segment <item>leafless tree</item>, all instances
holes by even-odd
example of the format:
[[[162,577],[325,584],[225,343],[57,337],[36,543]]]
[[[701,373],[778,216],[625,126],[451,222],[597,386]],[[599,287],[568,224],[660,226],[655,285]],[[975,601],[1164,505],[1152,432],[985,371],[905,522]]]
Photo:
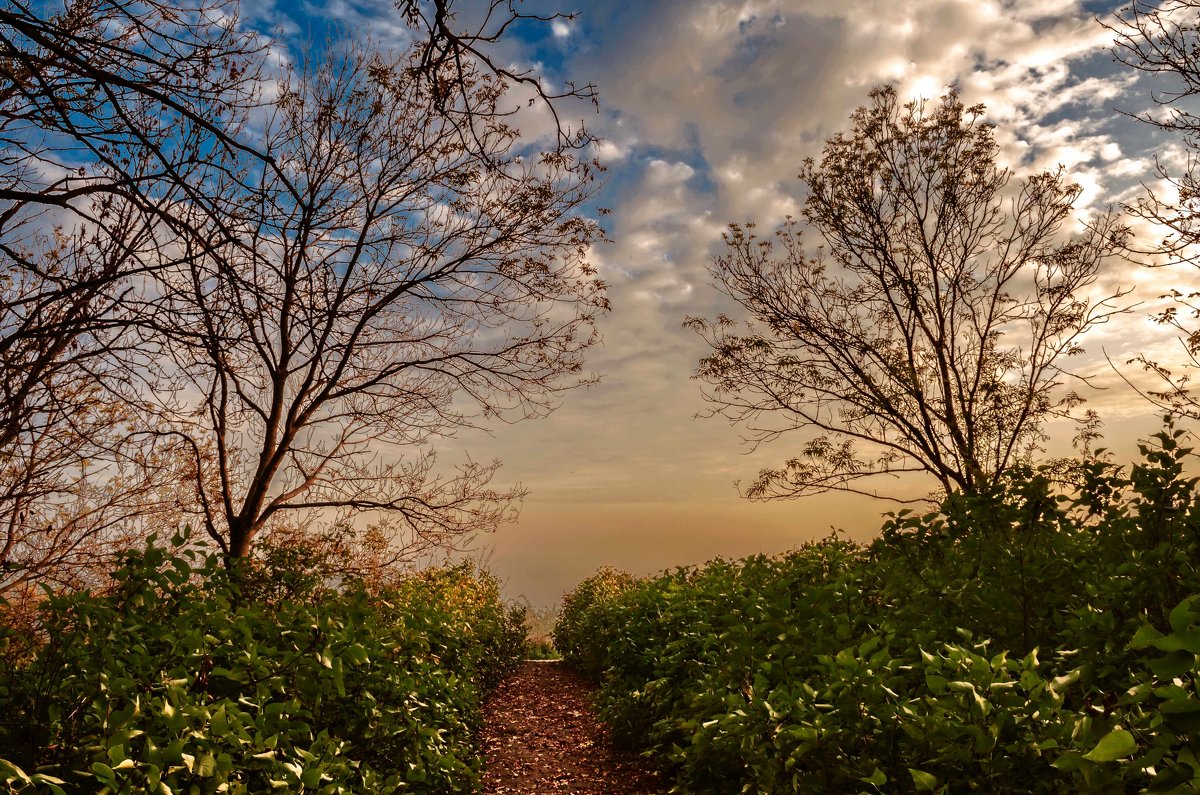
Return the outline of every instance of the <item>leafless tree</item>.
[[[532,13],[521,10],[522,0],[487,0],[471,24],[457,20],[453,0],[397,0],[397,6],[410,26],[419,34],[412,69],[424,78],[432,100],[439,109],[455,109],[448,117],[465,121],[476,117],[473,73],[488,72],[510,86],[523,88],[533,94],[531,102],[539,102],[553,116],[558,149],[578,150],[586,148],[594,140],[583,124],[573,127],[561,117],[558,107],[561,100],[571,99],[584,100],[598,108],[597,90],[591,83],[580,86],[568,80],[560,91],[550,88],[542,76],[529,69],[518,69],[499,59],[490,49],[516,25],[532,22],[544,24],[575,19],[575,14],[561,12]],[[498,111],[485,100],[479,109],[485,117]],[[470,132],[473,128],[465,124],[459,130]]]
[[[168,3],[157,0],[73,0],[60,6],[16,0],[0,7],[0,592],[10,592],[36,581],[78,585],[90,566],[111,552],[111,543],[174,506],[180,477],[169,439],[157,435],[138,403],[145,386],[127,359],[131,316],[125,298],[137,283],[171,260],[171,241],[180,237],[219,238],[223,216],[219,195],[206,190],[216,174],[241,165],[248,150],[238,142],[241,121],[254,104],[263,47],[254,35],[240,30],[236,4],[225,0]]]
[[[130,279],[162,264],[163,240],[181,234],[209,238],[220,229],[211,222],[224,216],[205,187],[228,160],[221,155],[242,148],[236,138],[242,116],[252,104],[260,46],[252,36],[238,32],[236,6],[226,0],[202,0],[192,5],[143,0],[75,0],[53,15],[48,6],[14,2],[0,9],[0,263],[5,279],[0,334],[4,389],[0,394],[0,451],[11,445],[50,396],[44,390],[68,369],[79,370],[85,359],[106,357],[112,340],[95,338],[120,326],[120,296]],[[185,201],[207,221],[202,229],[181,227],[185,220],[173,208]]]
[[[6,333],[0,345],[0,394],[8,413],[5,445],[0,450],[0,595],[34,582],[79,585],[111,554],[116,537],[132,537],[132,528],[156,519],[177,518],[180,459],[169,451],[178,444],[151,431],[144,413],[137,411],[137,385],[123,368],[119,297],[95,284],[82,285],[74,279],[83,272],[121,270],[138,240],[139,213],[129,212],[118,238],[76,230],[55,229],[40,247],[25,250],[23,267],[10,268],[0,279]]]
[[[505,80],[465,64],[446,67],[471,96],[469,104],[432,93],[418,53],[395,56],[333,45],[326,60],[301,69],[280,91],[260,146],[282,171],[259,170],[257,184],[229,181],[231,240],[220,244],[189,240],[179,267],[164,272],[160,289],[137,311],[147,319],[147,345],[159,344],[178,381],[175,425],[197,445],[198,473],[211,473],[212,482],[198,482],[208,533],[231,559],[247,555],[257,534],[280,514],[318,509],[390,513],[418,538],[441,543],[467,531],[492,527],[507,514],[518,492],[497,492],[487,486],[498,464],[467,464],[450,475],[438,474],[427,444],[488,418],[519,419],[551,409],[560,390],[581,383],[581,353],[594,342],[593,318],[606,307],[602,288],[584,257],[599,228],[577,211],[592,189],[593,167],[561,150],[526,152],[502,109]]]
[[[13,0],[0,9],[0,171],[0,235],[9,238],[28,213],[49,206],[66,210],[102,227],[102,223],[80,199],[101,194],[120,196],[172,224],[171,200],[182,198],[205,207],[212,203],[203,189],[207,172],[222,163],[221,151],[250,151],[238,138],[241,119],[257,93],[265,45],[244,29],[235,0],[195,0],[178,4],[153,0],[71,0],[56,14],[49,4]]]
[[[271,233],[329,221],[332,203],[355,200],[348,189],[312,189],[331,174],[308,174],[284,159],[308,150],[300,135],[333,131],[342,112],[362,115],[362,97],[326,93],[322,113],[308,112],[310,128],[300,129],[293,93],[275,110],[275,127],[263,138],[247,134],[246,120],[253,111],[270,112],[260,93],[269,78],[265,42],[244,22],[237,0],[69,0],[62,5],[14,0],[0,10],[0,414],[0,591],[40,578],[69,582],[105,541],[173,510],[182,511],[177,444],[186,444],[188,481],[214,508],[244,486],[226,447],[152,415],[146,399],[169,411],[178,408],[144,352],[158,347],[178,354],[181,336],[153,337],[171,326],[166,313],[181,306],[178,277],[232,278],[233,295],[264,305],[293,307],[297,296],[271,294],[283,284],[269,279],[240,281],[239,268],[265,257]],[[495,2],[474,28],[461,25],[451,0],[429,4],[399,0],[397,8],[417,34],[416,55],[386,79],[423,84],[423,100],[436,110],[444,133],[451,129],[477,169],[513,168],[491,122],[514,112],[496,105],[496,89],[477,80],[477,71],[491,74],[493,84],[521,85],[557,116],[556,102],[568,94],[594,100],[592,87],[553,92],[535,74],[512,70],[490,50],[517,21],[557,19],[559,15],[535,17]],[[456,487],[484,526],[504,509],[475,502],[494,466],[471,466],[458,477],[430,484],[430,460],[383,469],[392,488],[403,492],[419,482],[443,498]],[[343,484],[376,482],[368,462],[361,455],[339,470]],[[559,122],[556,152],[582,147],[591,139]],[[546,160],[544,172],[576,172],[565,157]],[[365,437],[329,438],[340,456]],[[342,206],[344,229],[355,212],[375,213],[371,208]],[[451,159],[438,150],[410,152],[412,158]],[[374,169],[363,151],[351,166]],[[448,134],[425,143],[448,149]],[[305,415],[298,426],[311,430],[313,418]],[[411,221],[393,213],[389,220],[402,225]]]
[[[1200,183],[1196,176],[1196,154],[1200,141],[1200,118],[1190,109],[1188,99],[1200,95],[1200,53],[1197,27],[1200,23],[1200,2],[1181,0],[1153,3],[1136,0],[1104,24],[1114,35],[1113,54],[1119,62],[1136,70],[1165,77],[1151,98],[1160,111],[1151,109],[1132,114],[1137,119],[1161,130],[1180,136],[1187,149],[1187,162],[1182,170],[1171,169],[1162,159],[1158,163],[1158,174],[1177,189],[1177,197],[1167,198],[1149,191],[1141,202],[1129,209],[1163,226],[1165,235],[1155,249],[1193,263],[1197,257],[1192,245],[1200,238]]]
[[[747,492],[753,498],[794,497],[830,489],[897,499],[864,486],[866,479],[909,472],[929,472],[945,492],[978,488],[1039,447],[1049,418],[1064,416],[1081,400],[1073,391],[1063,392],[1065,359],[1080,352],[1080,335],[1115,312],[1112,297],[1096,302],[1086,296],[1104,259],[1119,248],[1125,231],[1108,215],[1069,240],[1063,238],[1079,191],[1061,171],[1037,174],[1014,185],[1009,171],[996,165],[997,147],[981,106],[966,108],[953,91],[936,103],[899,103],[893,88],[880,88],[852,116],[852,130],[829,139],[819,161],[807,160],[799,176],[808,189],[802,217],[820,244],[806,249],[799,222],[790,218],[769,240],[756,236],[752,224],[731,226],[712,271],[716,284],[745,309],[752,321],[744,333],[728,318],[689,321],[713,348],[697,369],[716,412],[748,428],[754,445],[800,430],[812,434],[795,457],[779,468],[764,470]]]
[[[1194,99],[1200,95],[1200,3],[1193,0],[1167,0],[1158,4],[1137,0],[1102,22],[1114,35],[1113,54],[1120,63],[1155,77],[1159,88],[1150,95],[1156,107],[1130,115],[1176,138],[1184,145],[1184,162],[1171,164],[1171,158],[1156,159],[1156,175],[1169,186],[1166,192],[1145,188],[1142,198],[1127,208],[1134,215],[1148,221],[1163,233],[1161,239],[1139,247],[1138,254],[1151,255],[1145,262],[1152,265],[1188,265],[1200,268],[1200,175],[1200,116],[1194,112]],[[1159,323],[1179,333],[1181,360],[1169,364],[1140,355],[1127,364],[1138,363],[1161,380],[1161,389],[1138,389],[1160,408],[1185,417],[1200,418],[1200,399],[1194,393],[1190,382],[1200,363],[1200,329],[1195,326],[1200,314],[1200,292],[1187,287],[1173,289],[1162,297],[1168,304],[1154,316]]]
[[[126,430],[138,424],[126,403],[107,401],[96,395],[73,397],[71,416],[55,416],[56,408],[48,408],[46,421],[37,431],[23,433],[7,455],[0,470],[0,597],[36,585],[78,588],[103,582],[114,552],[137,545],[146,533],[176,526],[189,512],[179,493],[190,484],[189,460],[180,455],[178,446],[157,444],[152,436]],[[98,387],[79,381],[57,388],[61,395],[75,389],[98,391]]]

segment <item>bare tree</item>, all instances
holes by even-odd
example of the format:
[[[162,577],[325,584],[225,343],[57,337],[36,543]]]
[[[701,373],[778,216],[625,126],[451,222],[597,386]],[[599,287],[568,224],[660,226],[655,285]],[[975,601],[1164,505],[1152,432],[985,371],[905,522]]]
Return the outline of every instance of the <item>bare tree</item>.
[[[263,47],[254,35],[240,30],[236,4],[225,0],[168,3],[157,0],[73,0],[60,6],[16,0],[0,7],[0,592],[11,592],[35,581],[77,586],[111,551],[114,542],[157,518],[178,517],[179,460],[143,410],[144,381],[128,357],[132,319],[126,298],[138,283],[171,260],[173,239],[221,237],[221,196],[206,190],[216,174],[240,167],[248,150],[237,141],[241,122],[254,105]]]
[[[82,565],[108,541],[172,510],[180,511],[178,442],[188,445],[190,480],[204,497],[239,488],[234,467],[205,469],[222,456],[223,448],[152,415],[146,399],[177,409],[140,347],[161,347],[164,308],[181,304],[157,289],[180,275],[212,268],[227,276],[238,271],[214,262],[252,262],[263,256],[264,238],[282,221],[252,214],[279,209],[311,220],[330,208],[307,205],[331,199],[292,182],[295,166],[275,159],[300,151],[298,128],[257,138],[246,133],[245,120],[257,109],[268,112],[259,95],[267,77],[266,44],[244,21],[237,0],[70,0],[62,4],[13,0],[0,10],[0,591],[41,578],[76,582]],[[405,62],[405,82],[420,82],[444,124],[484,167],[489,156],[507,157],[489,124],[514,109],[499,110],[494,92],[475,78],[480,69],[500,83],[525,86],[557,116],[556,100],[572,95],[594,100],[592,87],[554,92],[532,72],[514,71],[489,51],[517,21],[558,19],[560,15],[532,16],[494,2],[475,28],[461,26],[451,0],[428,4],[399,0],[397,7],[418,36],[418,56]],[[427,480],[429,461],[392,469],[387,479],[397,490]],[[448,481],[476,496],[493,468],[485,465]],[[590,140],[583,128],[572,130],[559,122],[557,150],[580,148]],[[259,281],[236,285],[267,291],[255,301],[288,305],[295,298],[270,294],[280,283]],[[346,96],[326,96],[325,112],[336,116]],[[374,483],[361,456],[357,478]]]
[[[144,228],[139,230],[141,214],[129,211],[116,238],[76,229],[72,235],[59,227],[42,246],[26,250],[22,267],[11,268],[0,279],[5,334],[0,342],[0,397],[7,412],[4,447],[0,448],[0,593],[35,582],[78,585],[111,554],[114,538],[132,536],[132,528],[168,512],[178,516],[179,459],[169,451],[178,444],[151,431],[144,412],[137,409],[137,385],[123,368],[119,298],[96,283],[81,284],[75,277],[90,271],[121,271]]]
[[[594,342],[593,318],[606,306],[602,286],[583,257],[600,230],[577,211],[590,193],[594,168],[558,148],[542,153],[517,150],[520,138],[503,113],[504,79],[460,64],[449,66],[448,79],[462,80],[472,100],[464,104],[431,92],[418,53],[396,57],[333,46],[326,61],[303,69],[282,88],[260,146],[283,171],[260,170],[254,186],[231,180],[227,190],[236,239],[218,245],[189,239],[180,267],[164,272],[159,294],[149,294],[139,313],[148,319],[147,344],[160,344],[178,379],[176,426],[195,443],[199,473],[212,473],[213,482],[198,482],[209,534],[231,559],[246,556],[261,530],[281,514],[317,510],[390,513],[417,537],[439,543],[501,521],[519,492],[496,492],[487,486],[498,464],[468,464],[449,475],[438,474],[426,444],[489,418],[518,419],[549,411],[559,391],[580,383],[581,353]]]
[[[597,91],[591,83],[580,86],[568,80],[560,91],[550,88],[542,76],[529,69],[518,69],[497,58],[490,50],[516,25],[533,22],[544,24],[575,19],[575,14],[561,12],[531,13],[520,10],[522,0],[489,0],[479,11],[472,26],[457,21],[453,0],[397,0],[397,6],[410,26],[419,33],[412,69],[424,78],[432,100],[438,109],[454,109],[449,118],[467,121],[477,116],[473,74],[482,71],[495,76],[507,85],[525,88],[533,94],[532,102],[539,102],[554,118],[558,149],[578,150],[586,148],[594,140],[583,124],[573,128],[561,118],[558,106],[562,99],[586,100],[598,109]],[[485,116],[495,114],[497,109],[484,100],[478,110]],[[465,124],[459,130],[473,137],[473,128]]]
[[[1113,54],[1120,63],[1158,78],[1158,89],[1150,94],[1155,108],[1132,114],[1136,119],[1178,138],[1184,146],[1185,161],[1171,165],[1170,159],[1156,158],[1156,175],[1169,186],[1166,192],[1146,188],[1141,199],[1127,208],[1134,215],[1150,222],[1163,234],[1157,241],[1139,246],[1138,254],[1151,255],[1146,264],[1200,266],[1200,180],[1200,116],[1192,110],[1194,97],[1200,96],[1200,3],[1193,0],[1167,0],[1158,4],[1135,0],[1102,24],[1114,34]],[[1161,409],[1183,416],[1200,419],[1200,399],[1194,393],[1190,382],[1200,363],[1200,329],[1195,326],[1200,314],[1200,292],[1190,288],[1174,289],[1162,297],[1168,304],[1154,316],[1156,321],[1180,334],[1181,360],[1169,364],[1142,356],[1130,359],[1161,379],[1162,388],[1138,390]]]
[[[241,118],[253,103],[261,47],[253,36],[239,32],[236,6],[227,0],[200,0],[194,5],[142,0],[75,0],[53,15],[47,6],[13,2],[0,9],[0,260],[6,278],[0,340],[4,388],[0,395],[0,451],[13,443],[46,399],[45,386],[58,380],[65,369],[79,370],[85,359],[107,357],[113,339],[89,342],[122,326],[120,295],[130,281],[163,263],[163,240],[183,234],[209,238],[220,231],[218,197],[203,189],[230,160],[222,155],[246,149],[236,142]],[[185,218],[173,209],[182,201],[193,209],[187,220],[204,218],[203,228],[184,227]]]
[[[1136,0],[1104,24],[1114,35],[1113,54],[1120,63],[1139,71],[1165,77],[1161,88],[1150,95],[1160,111],[1146,110],[1132,115],[1141,121],[1161,130],[1180,136],[1187,149],[1185,168],[1173,171],[1161,158],[1157,163],[1157,173],[1177,190],[1177,195],[1169,198],[1148,191],[1142,201],[1130,208],[1135,213],[1161,225],[1165,233],[1155,250],[1193,263],[1197,255],[1192,246],[1200,237],[1200,180],[1196,177],[1197,149],[1200,145],[1200,118],[1189,107],[1188,99],[1200,95],[1200,53],[1197,27],[1200,23],[1200,3],[1193,0],[1168,0],[1159,4]]]
[[[158,444],[151,435],[125,430],[139,424],[126,403],[104,400],[102,395],[74,396],[70,417],[56,416],[57,408],[48,408],[46,421],[37,432],[24,432],[5,458],[0,475],[0,596],[37,584],[76,588],[103,581],[114,552],[138,544],[145,533],[175,526],[188,514],[188,506],[180,498],[180,487],[188,486],[188,460],[179,455],[178,446]],[[58,387],[59,395],[74,389],[96,392],[100,389],[83,381]]]
[[[1048,419],[1067,416],[1081,398],[1060,390],[1066,380],[1065,359],[1080,352],[1079,336],[1114,313],[1111,297],[1094,303],[1086,297],[1104,260],[1119,248],[1125,232],[1110,215],[1101,217],[1072,239],[1062,239],[1079,191],[1061,171],[1037,174],[1012,186],[1010,172],[996,164],[997,147],[981,106],[965,108],[954,91],[932,106],[923,101],[900,105],[893,88],[880,88],[852,116],[852,129],[827,141],[820,161],[806,160],[800,176],[808,191],[802,217],[821,243],[806,250],[799,223],[791,218],[768,240],[755,235],[752,224],[731,226],[712,272],[718,286],[746,310],[752,321],[743,334],[730,319],[689,320],[713,349],[697,369],[716,412],[748,428],[754,445],[797,431],[811,432],[799,455],[778,468],[764,470],[747,492],[753,498],[796,497],[829,489],[887,497],[863,485],[868,478],[911,472],[929,472],[944,491],[977,489],[1038,448]]]

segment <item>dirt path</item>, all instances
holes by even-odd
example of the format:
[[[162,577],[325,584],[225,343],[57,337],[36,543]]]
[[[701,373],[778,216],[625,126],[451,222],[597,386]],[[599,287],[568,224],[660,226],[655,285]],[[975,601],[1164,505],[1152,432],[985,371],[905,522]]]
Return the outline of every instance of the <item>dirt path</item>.
[[[485,707],[484,749],[488,763],[483,785],[485,795],[540,795],[550,793],[565,795],[655,795],[667,789],[640,765],[636,756],[616,752],[590,709],[590,687],[556,662],[525,662],[513,678],[503,683]]]

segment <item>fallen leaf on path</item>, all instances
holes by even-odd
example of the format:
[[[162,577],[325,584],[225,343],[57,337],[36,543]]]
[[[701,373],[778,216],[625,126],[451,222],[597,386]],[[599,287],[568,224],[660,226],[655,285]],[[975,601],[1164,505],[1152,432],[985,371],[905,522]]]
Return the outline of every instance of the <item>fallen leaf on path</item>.
[[[656,795],[667,790],[652,771],[647,771],[635,755],[616,751],[590,708],[591,687],[558,663],[525,663],[515,675],[499,687],[484,709],[483,747],[488,764],[484,778],[484,795],[535,795],[551,792],[573,795]]]

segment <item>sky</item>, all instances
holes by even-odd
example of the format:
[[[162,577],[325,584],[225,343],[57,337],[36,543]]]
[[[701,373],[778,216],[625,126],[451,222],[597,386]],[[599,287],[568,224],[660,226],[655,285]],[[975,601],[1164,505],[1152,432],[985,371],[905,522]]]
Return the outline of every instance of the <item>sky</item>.
[[[610,242],[595,247],[590,258],[608,287],[612,310],[599,324],[605,342],[587,360],[601,382],[569,393],[550,417],[442,440],[442,461],[502,459],[499,484],[520,483],[529,490],[518,521],[480,539],[478,553],[504,581],[507,594],[547,606],[602,564],[641,574],[722,557],[779,552],[836,531],[863,541],[874,535],[889,504],[841,494],[762,504],[741,498],[737,484],[796,453],[804,437],[798,432],[752,451],[723,419],[699,417],[707,408],[693,374],[706,345],[682,321],[732,311],[707,272],[727,224],[749,220],[768,230],[801,206],[798,170],[868,97],[871,87],[892,82],[903,97],[937,97],[953,82],[968,104],[985,103],[1001,147],[1001,162],[1021,175],[1062,164],[1085,190],[1077,206],[1085,215],[1131,199],[1153,178],[1154,157],[1179,158],[1178,145],[1125,116],[1150,107],[1150,83],[1111,59],[1111,35],[1094,18],[1109,16],[1114,4],[1033,0],[568,0],[562,4],[527,4],[525,9],[578,11],[576,20],[521,30],[498,50],[515,66],[535,69],[549,85],[594,83],[601,109],[568,108],[603,140],[597,151],[610,170],[596,203],[613,211],[604,221]],[[1106,442],[1119,462],[1133,459],[1136,439],[1158,429],[1155,411],[1125,386],[1104,358],[1120,363],[1141,352],[1168,358],[1178,342],[1147,319],[1165,285],[1185,283],[1193,275],[1115,263],[1103,274],[1102,287],[1130,287],[1142,305],[1083,340],[1088,353],[1076,366],[1107,388],[1084,394],[1105,422]],[[402,47],[408,35],[387,0],[316,0],[302,4],[245,0],[255,23],[292,35],[328,22],[343,31],[368,31],[378,45]],[[1060,448],[1070,428],[1055,434]],[[922,494],[929,485],[906,484]]]

